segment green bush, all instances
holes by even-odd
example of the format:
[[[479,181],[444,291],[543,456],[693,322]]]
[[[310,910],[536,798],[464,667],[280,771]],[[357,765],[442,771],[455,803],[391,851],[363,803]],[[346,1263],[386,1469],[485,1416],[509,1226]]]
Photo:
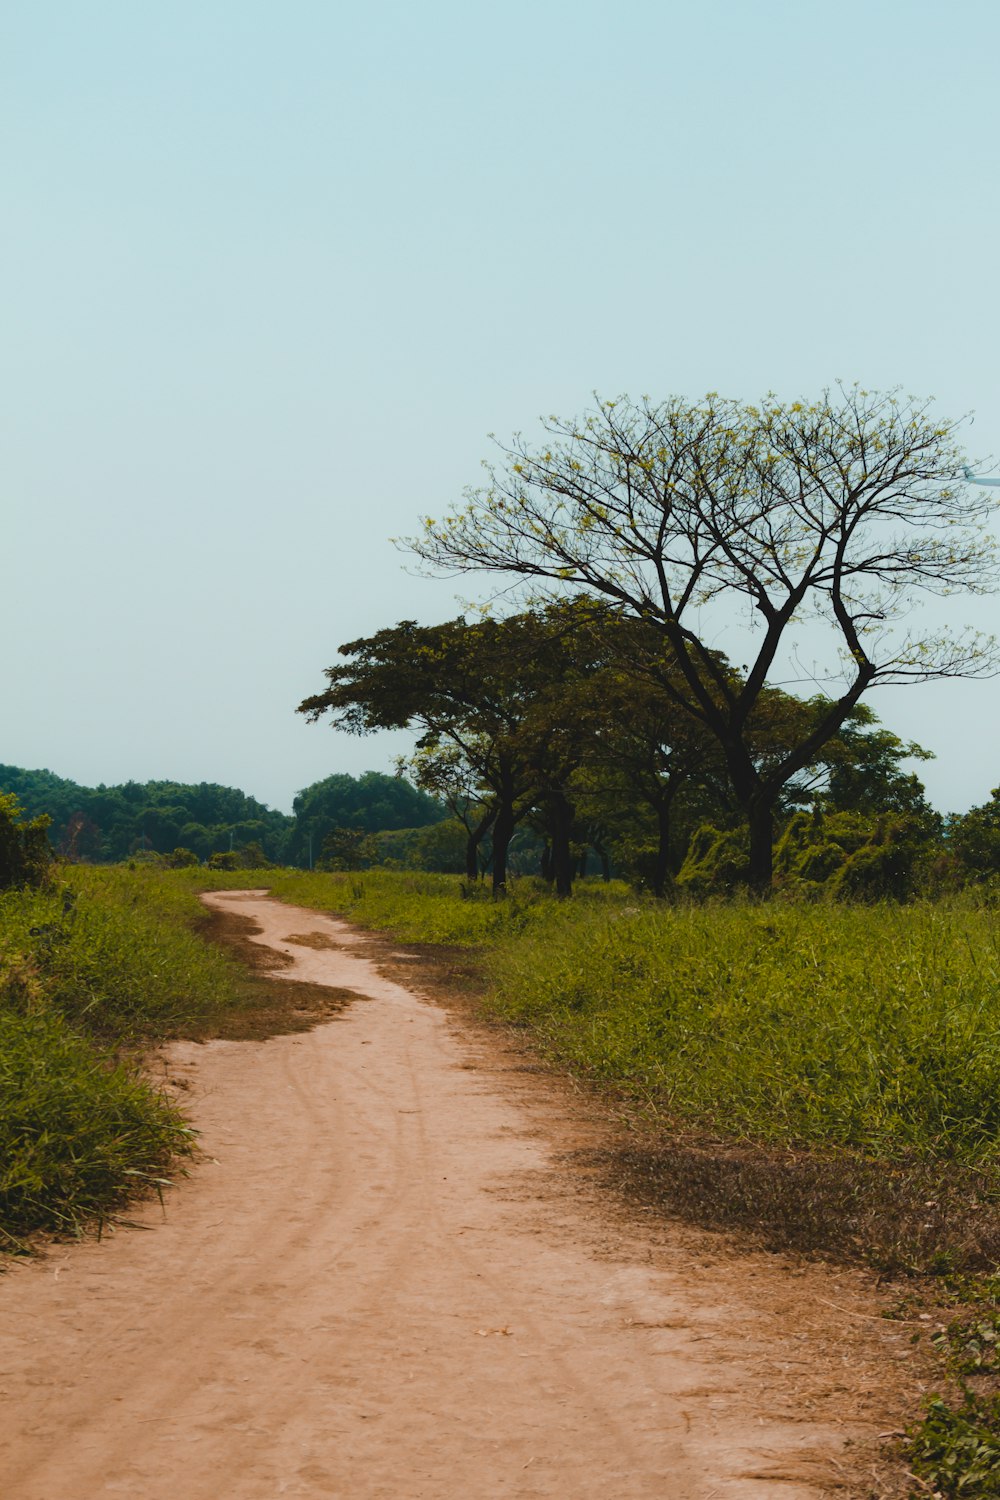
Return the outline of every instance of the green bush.
[[[706,824],[698,828],[693,835],[684,861],[677,875],[676,884],[678,890],[687,895],[696,897],[731,893],[747,882],[749,874],[749,856],[746,835],[742,832],[722,830]]]
[[[959,1405],[951,1406],[938,1395],[930,1399],[924,1421],[909,1434],[905,1450],[913,1471],[926,1487],[924,1492],[946,1500],[992,1500],[1000,1495],[1000,1394],[980,1398],[966,1389]]]
[[[46,834],[51,820],[44,815],[28,821],[23,819],[19,802],[13,794],[0,793],[0,890],[28,886],[41,886],[48,877],[52,857]]]
[[[168,869],[197,867],[200,863],[198,856],[192,850],[179,845],[169,854],[164,856],[164,864]]]

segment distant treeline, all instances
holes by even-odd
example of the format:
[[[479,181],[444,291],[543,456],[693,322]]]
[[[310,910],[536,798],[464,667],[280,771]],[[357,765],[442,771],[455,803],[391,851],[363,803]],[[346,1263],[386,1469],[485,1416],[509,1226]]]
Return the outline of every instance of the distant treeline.
[[[185,784],[171,781],[129,782],[121,785],[86,787],[50,772],[0,765],[0,793],[14,794],[27,818],[45,815],[51,819],[48,835],[54,851],[66,859],[113,863],[143,854],[169,857],[181,850],[203,862],[221,855],[249,853],[253,861],[306,866],[320,861],[324,843],[336,829],[358,830],[364,836],[392,833],[399,844],[401,830],[411,831],[413,839],[448,816],[439,802],[402,778],[369,771],[356,778],[346,774],[334,774],[302,790],[295,799],[293,816],[273,810],[240,790],[211,783]]]
[[[46,841],[26,821],[48,816],[47,840],[56,854],[71,861],[108,863],[131,859],[250,868],[271,864],[337,870],[379,867],[482,876],[494,866],[493,822],[497,805],[465,774],[450,787],[440,769],[463,771],[462,762],[423,751],[411,765],[450,805],[402,777],[373,772],[331,775],[297,794],[291,816],[273,810],[238,789],[207,783],[150,782],[88,788],[49,772],[0,765],[0,794],[16,797],[21,840]],[[921,781],[900,763],[928,754],[882,727],[867,709],[836,742],[836,754],[782,810],[774,850],[775,886],[794,894],[823,893],[847,900],[932,895],[969,885],[1000,885],[1000,788],[984,806],[944,818],[928,805]],[[692,897],[725,894],[746,883],[746,830],[708,763],[683,780],[674,766],[637,763],[649,781],[634,780],[621,735],[642,746],[642,727],[635,714],[621,717],[610,750],[617,775],[594,775],[595,760],[567,761],[566,789],[575,801],[568,835],[575,876],[599,870],[664,895],[671,887]],[[516,873],[553,877],[550,803],[526,773],[539,761],[525,762],[525,794],[516,807],[506,866]],[[655,806],[654,794],[662,788],[671,816],[668,827]],[[17,874],[0,846],[0,873]]]

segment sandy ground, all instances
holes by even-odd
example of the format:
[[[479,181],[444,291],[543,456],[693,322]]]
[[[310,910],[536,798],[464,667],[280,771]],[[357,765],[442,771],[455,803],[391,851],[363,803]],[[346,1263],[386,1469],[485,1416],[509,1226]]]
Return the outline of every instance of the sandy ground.
[[[201,1135],[205,1157],[160,1205],[148,1204],[103,1242],[61,1246],[0,1278],[0,1487],[4,1500],[273,1500],[277,1496],[388,1500],[558,1496],[562,1500],[813,1500],[827,1493],[874,1494],[859,1478],[899,1399],[908,1330],[884,1323],[862,1277],[729,1249],[723,1239],[617,1212],[564,1157],[587,1123],[570,1089],[527,1065],[512,1042],[384,978],[347,925],[246,892],[210,897],[260,922],[260,940],[295,957],[297,977],[352,988],[361,996],[337,1019],[310,1032],[257,1042],[175,1043],[163,1061]]]

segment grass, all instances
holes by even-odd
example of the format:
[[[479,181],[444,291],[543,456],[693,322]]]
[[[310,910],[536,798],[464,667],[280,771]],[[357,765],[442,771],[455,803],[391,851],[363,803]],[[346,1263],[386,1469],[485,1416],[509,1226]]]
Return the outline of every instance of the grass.
[[[341,1007],[345,997],[304,985],[266,981],[206,936],[219,936],[220,923],[204,910],[192,885],[166,879],[153,870],[78,866],[61,868],[59,885],[47,891],[18,890],[0,893],[0,1248],[19,1249],[34,1232],[79,1233],[118,1211],[136,1192],[161,1189],[170,1164],[193,1149],[193,1137],[178,1110],[141,1074],[141,1049],[170,1036],[262,1036],[307,1025]]]
[[[178,1115],[108,1049],[177,1034],[253,1035],[307,1020],[271,1015],[244,969],[205,939],[213,925],[196,899],[198,889],[266,885],[285,901],[337,913],[408,943],[432,944],[486,975],[482,1005],[494,1019],[521,1028],[544,1053],[602,1091],[630,1127],[626,1142],[606,1155],[605,1174],[632,1199],[681,1212],[698,1222],[738,1229],[767,1244],[866,1261],[892,1273],[933,1274],[946,1289],[965,1273],[968,1310],[946,1330],[941,1348],[951,1383],[905,1440],[917,1493],[946,1497],[1000,1496],[1000,1380],[994,1355],[1000,1322],[1000,1072],[1000,946],[997,910],[965,899],[903,907],[732,903],[667,907],[588,882],[570,904],[552,901],[537,882],[521,881],[501,905],[456,878],[379,871],[349,874],[71,869],[68,895],[9,895],[0,900],[0,1021],[4,1063],[0,1131],[0,1227],[13,1238],[40,1226],[72,1228],[114,1210],[136,1183],[154,1185],[174,1150],[190,1148]]]
[[[996,909],[969,901],[873,906],[731,903],[667,906],[634,897],[625,887],[586,883],[571,903],[553,902],[538,881],[520,881],[504,904],[452,877],[376,871],[357,875],[270,871],[254,877],[285,900],[338,913],[404,941],[465,950],[487,976],[482,1003],[492,1017],[523,1029],[550,1058],[609,1093],[634,1126],[630,1140],[606,1162],[607,1175],[634,1198],[671,1207],[707,1225],[741,1228],[768,1244],[869,1260],[883,1270],[925,1272],[989,1270],[1000,1258],[1000,955]],[[205,874],[183,871],[170,878],[194,884]],[[245,873],[217,878],[218,884],[247,884]]]
[[[161,1188],[173,1157],[190,1150],[191,1133],[178,1113],[130,1068],[95,1049],[53,1010],[24,1014],[0,1011],[0,1242],[10,1249],[23,1249],[24,1237],[38,1230],[77,1233],[91,1222],[102,1222],[140,1189]]]
[[[529,1023],[551,1051],[596,1080],[615,1082],[671,1118],[767,1146],[853,1149],[887,1160],[938,1159],[975,1166],[996,1159],[1000,1142],[1000,969],[994,914],[972,908],[731,906],[589,910],[557,906],[537,929],[496,945],[489,959],[495,1011],[509,1020]]]

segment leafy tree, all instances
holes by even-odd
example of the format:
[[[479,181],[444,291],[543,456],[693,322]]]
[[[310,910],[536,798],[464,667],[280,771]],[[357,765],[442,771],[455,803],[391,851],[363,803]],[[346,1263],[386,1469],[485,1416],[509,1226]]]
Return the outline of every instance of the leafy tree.
[[[238,852],[234,850],[227,850],[214,853],[208,858],[208,867],[213,870],[228,871],[232,872],[240,868],[240,861]]]
[[[0,794],[0,890],[14,887],[43,885],[48,876],[51,860],[51,851],[47,840],[48,817],[44,815],[28,820],[24,819],[19,802],[13,794]]]
[[[0,790],[16,793],[30,816],[46,813],[52,820],[52,838],[65,857],[117,861],[138,850],[166,854],[179,845],[190,847],[203,860],[213,852],[228,849],[231,836],[243,843],[256,839],[270,858],[279,858],[293,820],[233,788],[206,783],[191,785],[162,781],[87,788],[46,771],[32,771],[0,765]]]
[[[272,863],[267,857],[259,842],[252,840],[239,849],[242,866],[248,869],[263,869],[270,868]]]
[[[330,831],[323,839],[320,863],[320,869],[356,871],[365,867],[377,857],[377,849],[373,837],[362,828],[349,828],[339,827]]]
[[[478,748],[478,754],[471,759],[454,743],[438,743],[433,746],[425,744],[408,760],[401,758],[398,763],[400,771],[408,770],[415,784],[441,802],[452,814],[452,822],[460,825],[464,835],[464,873],[469,881],[480,879],[479,850],[496,817],[497,801],[490,788],[483,785],[476,769],[477,762],[488,754],[484,745]],[[427,868],[440,868],[437,864]]]
[[[949,818],[947,826],[947,848],[957,860],[962,871],[973,880],[979,881],[1000,875],[1000,787],[992,791],[990,801],[963,814]]]
[[[421,826],[439,821],[447,815],[440,804],[400,776],[391,776],[376,772],[365,772],[358,778],[342,773],[332,775],[300,791],[294,801],[295,824],[287,846],[288,857],[292,863],[306,864],[311,844],[314,860],[319,857],[324,840],[335,828],[356,827],[366,833]]]
[[[336,727],[363,734],[382,728],[415,725],[420,732],[419,753],[456,750],[471,776],[477,802],[485,804],[491,826],[494,893],[504,892],[507,876],[507,852],[517,823],[528,813],[538,786],[545,730],[536,705],[571,666],[567,642],[573,622],[556,609],[498,620],[486,619],[470,624],[461,619],[426,628],[409,621],[340,647],[349,664],[327,669],[328,689],[304,701],[298,710],[314,720],[329,712]]]
[[[498,571],[591,591],[655,626],[677,671],[671,687],[675,702],[717,741],[737,801],[749,826],[749,882],[763,892],[771,887],[774,815],[784,789],[835,735],[866,691],[876,684],[984,674],[996,666],[993,645],[969,634],[920,635],[908,623],[915,597],[924,592],[983,592],[994,587],[993,547],[981,526],[990,508],[989,495],[964,485],[956,422],[933,419],[927,404],[850,387],[811,403],[780,403],[771,395],[757,408],[711,395],[698,405],[680,399],[604,402],[581,422],[548,419],[545,442],[534,449],[519,437],[502,449],[487,486],[474,492],[441,523],[429,518],[412,548],[434,568]],[[750,726],[790,628],[810,612],[825,619],[840,650],[844,679],[781,756],[757,765]],[[749,662],[737,682],[721,666],[709,643],[714,606],[748,605],[760,628],[748,640]]]
[[[182,846],[174,849],[169,855],[165,856],[165,863],[168,868],[185,868],[197,866],[200,862],[197,854],[190,849]]]
[[[516,826],[529,816],[546,833],[556,888],[564,896],[571,890],[574,840],[579,834],[573,799],[575,774],[585,760],[591,731],[587,719],[586,684],[605,663],[609,642],[594,624],[595,615],[609,610],[590,600],[566,600],[501,619],[455,620],[427,628],[408,621],[340,648],[349,664],[327,669],[328,688],[299,706],[312,720],[330,712],[335,726],[360,734],[387,727],[416,726],[420,735],[415,763],[425,784],[434,786],[468,827],[467,874],[475,879],[478,843],[490,830],[493,890],[499,895],[506,885],[508,852]]]
[[[902,769],[901,762],[908,759],[926,761],[934,758],[932,753],[914,742],[906,742],[879,724],[877,717],[867,705],[859,702],[826,750],[827,783],[822,795],[823,805],[831,810],[854,811],[870,815],[889,812],[902,813],[926,822],[939,833],[941,820],[927,802],[924,786],[916,775]]]
[[[467,838],[465,826],[459,819],[449,819],[415,831],[410,859],[415,868],[442,873],[463,873],[465,869],[465,858]]]

